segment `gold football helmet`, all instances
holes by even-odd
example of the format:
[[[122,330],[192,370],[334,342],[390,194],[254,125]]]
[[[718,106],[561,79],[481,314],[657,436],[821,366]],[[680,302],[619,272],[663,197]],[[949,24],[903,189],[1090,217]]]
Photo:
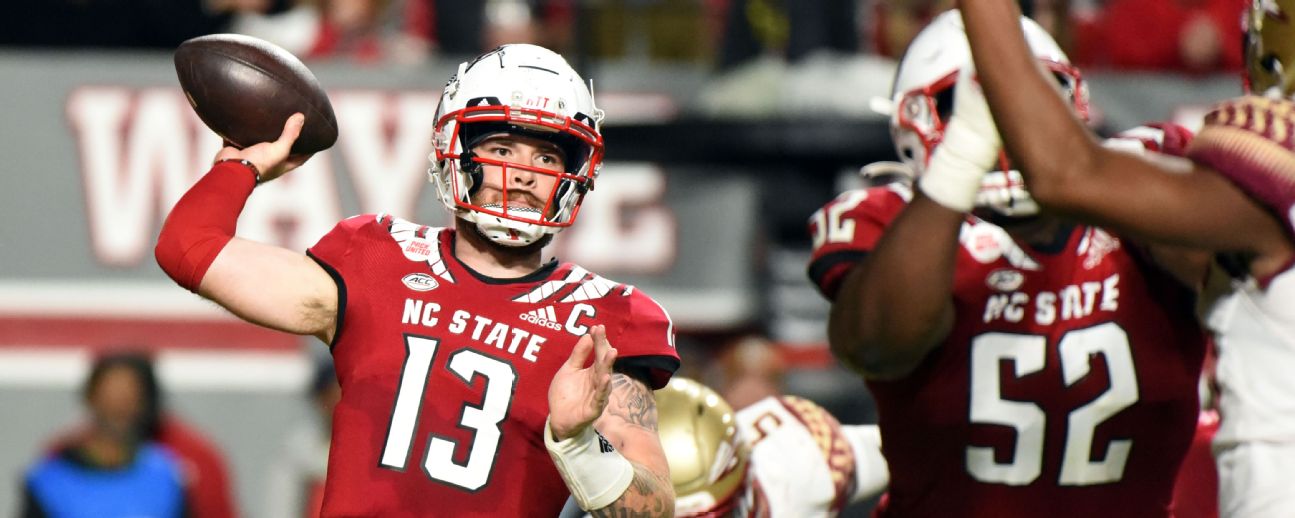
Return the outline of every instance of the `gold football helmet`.
[[[1295,0],[1253,0],[1246,16],[1245,57],[1245,79],[1247,91],[1252,94],[1288,98],[1295,94],[1295,21],[1290,18],[1295,15]]]
[[[666,387],[656,392],[659,434],[667,458],[676,495],[676,516],[726,516],[736,503],[746,478],[748,453],[738,436],[735,414],[727,402],[713,390],[691,379],[674,377]]]

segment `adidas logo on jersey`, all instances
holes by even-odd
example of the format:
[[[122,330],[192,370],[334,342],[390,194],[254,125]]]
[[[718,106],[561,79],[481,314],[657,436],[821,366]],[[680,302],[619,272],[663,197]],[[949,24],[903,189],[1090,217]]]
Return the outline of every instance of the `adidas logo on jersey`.
[[[525,312],[519,316],[524,321],[555,330],[561,330],[562,326],[558,321],[553,306],[551,305],[545,307]]]

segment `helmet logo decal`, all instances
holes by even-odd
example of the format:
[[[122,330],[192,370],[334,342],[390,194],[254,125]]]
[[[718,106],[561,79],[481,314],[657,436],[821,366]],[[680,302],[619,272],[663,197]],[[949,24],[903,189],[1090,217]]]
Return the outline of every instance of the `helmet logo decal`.
[[[551,99],[543,96],[537,96],[524,99],[520,105],[530,108],[544,109],[548,108]],[[559,110],[563,109],[559,103]]]
[[[478,63],[493,56],[498,58],[500,68],[505,67],[504,62],[505,46],[500,46],[490,51],[480,55],[471,61],[467,63],[466,67],[462,70],[466,71],[471,69]]]

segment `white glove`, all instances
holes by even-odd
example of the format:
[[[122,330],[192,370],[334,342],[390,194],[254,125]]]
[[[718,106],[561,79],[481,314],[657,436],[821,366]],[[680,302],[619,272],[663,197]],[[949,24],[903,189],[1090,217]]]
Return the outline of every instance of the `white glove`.
[[[965,66],[960,72],[955,88],[953,112],[944,130],[943,138],[932,157],[927,169],[918,180],[919,187],[929,198],[946,207],[961,212],[968,212],[973,208],[984,174],[995,166],[1000,153],[1001,140],[980,86],[973,78],[974,70]]]

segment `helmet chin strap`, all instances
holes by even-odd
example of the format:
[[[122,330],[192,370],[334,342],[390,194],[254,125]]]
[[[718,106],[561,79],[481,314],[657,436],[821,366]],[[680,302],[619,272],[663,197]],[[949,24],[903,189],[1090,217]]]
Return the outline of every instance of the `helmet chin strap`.
[[[473,212],[471,220],[482,235],[494,243],[507,247],[522,247],[531,245],[547,235],[544,228],[539,225],[512,220],[479,212]],[[510,206],[506,213],[511,216],[527,218],[539,218],[540,210],[524,206]],[[500,210],[501,204],[485,204],[484,207],[494,210]]]

